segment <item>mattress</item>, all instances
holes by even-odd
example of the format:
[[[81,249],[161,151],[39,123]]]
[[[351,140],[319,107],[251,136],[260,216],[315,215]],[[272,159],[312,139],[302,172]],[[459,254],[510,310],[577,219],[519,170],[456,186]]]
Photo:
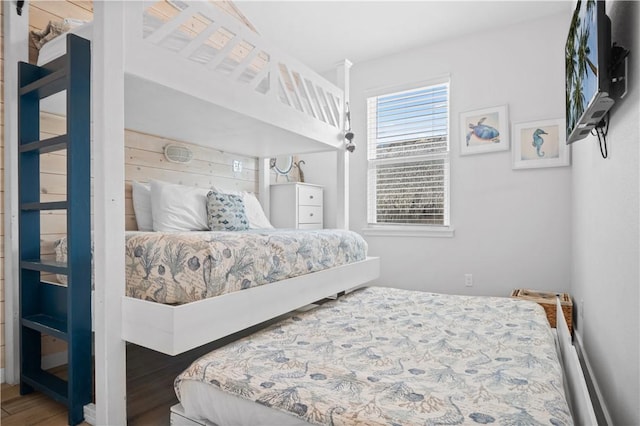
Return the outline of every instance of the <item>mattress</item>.
[[[208,420],[218,424],[280,424],[283,415],[289,424],[301,423],[347,425],[415,425],[496,423],[509,425],[538,424],[573,425],[563,386],[563,377],[552,334],[543,309],[535,303],[507,298],[455,296],[384,288],[366,288],[315,309],[294,315],[255,334],[225,346],[197,360],[174,380],[176,393],[189,418]]]
[[[63,56],[66,52],[66,34],[70,33],[86,39],[91,40],[93,33],[93,22],[88,22],[73,28],[67,33],[62,34],[52,39],[41,47],[38,53],[37,65],[43,65],[58,57]]]
[[[314,230],[300,230],[265,229],[236,232],[181,232],[173,233],[151,232],[127,232],[125,236],[126,248],[126,296],[168,304],[183,304],[331,268],[367,259],[367,244],[359,234],[351,231],[330,229]],[[66,238],[56,242],[56,261],[66,263],[67,253]],[[65,283],[67,276],[58,276],[60,282]]]

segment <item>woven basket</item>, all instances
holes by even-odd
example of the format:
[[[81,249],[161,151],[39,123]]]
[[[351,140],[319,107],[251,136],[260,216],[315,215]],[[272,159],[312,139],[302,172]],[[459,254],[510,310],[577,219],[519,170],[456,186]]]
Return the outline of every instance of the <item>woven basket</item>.
[[[564,317],[567,323],[570,333],[573,332],[572,320],[573,310],[573,305],[571,297],[568,293],[560,293],[544,292],[527,289],[514,289],[511,295],[513,297],[533,301],[541,305],[544,309],[551,328],[556,328],[556,297],[559,297]]]

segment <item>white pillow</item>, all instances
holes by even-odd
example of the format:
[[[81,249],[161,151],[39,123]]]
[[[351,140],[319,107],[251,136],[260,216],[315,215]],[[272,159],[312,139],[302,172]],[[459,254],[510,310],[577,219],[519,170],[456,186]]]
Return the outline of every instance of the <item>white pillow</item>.
[[[267,228],[270,229],[274,228],[266,216],[262,207],[260,203],[254,194],[249,192],[243,192],[243,199],[245,206],[245,213],[249,222],[250,229],[263,229]]]
[[[242,191],[228,190],[220,188],[215,188],[219,192],[241,196],[245,206],[245,213],[248,220],[250,229],[274,229],[273,225],[269,222],[260,203],[254,194],[250,192]]]
[[[208,230],[206,203],[206,196],[210,189],[202,188],[192,187],[152,180],[150,184],[151,188],[151,198],[153,222],[153,230],[162,232],[175,231],[197,231]]]
[[[132,181],[132,195],[133,207],[138,229],[140,231],[153,231],[153,223],[151,199],[151,192],[149,184],[140,183],[136,181]]]

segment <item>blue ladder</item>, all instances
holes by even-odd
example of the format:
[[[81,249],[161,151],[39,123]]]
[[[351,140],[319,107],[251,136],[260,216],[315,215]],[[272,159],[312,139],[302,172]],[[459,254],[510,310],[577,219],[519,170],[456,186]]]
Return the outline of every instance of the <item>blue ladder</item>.
[[[90,169],[90,75],[91,61],[90,42],[75,35],[67,35],[67,54],[41,67],[22,62],[18,63],[19,83],[19,200],[20,316],[20,393],[25,394],[37,390],[68,406],[70,426],[84,421],[83,406],[92,401],[91,266]],[[42,202],[40,198],[40,154],[67,149],[67,197],[65,201]],[[66,210],[68,259],[66,264],[41,259],[41,212],[47,210]],[[66,135],[40,140],[40,100],[66,89]],[[42,369],[41,364],[41,335],[48,335],[68,342],[68,379],[64,380]],[[40,273],[65,274],[68,282],[67,287],[42,281]]]

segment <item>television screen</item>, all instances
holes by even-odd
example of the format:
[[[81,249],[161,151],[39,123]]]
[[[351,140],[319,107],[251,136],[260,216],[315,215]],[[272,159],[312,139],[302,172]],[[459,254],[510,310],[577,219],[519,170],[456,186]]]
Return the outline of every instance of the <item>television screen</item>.
[[[583,1],[578,0],[571,22],[570,28],[565,47],[567,143],[584,138],[590,131],[603,117],[614,102],[608,97],[608,74],[607,70],[610,45],[610,25],[604,9],[604,2],[592,0]]]

